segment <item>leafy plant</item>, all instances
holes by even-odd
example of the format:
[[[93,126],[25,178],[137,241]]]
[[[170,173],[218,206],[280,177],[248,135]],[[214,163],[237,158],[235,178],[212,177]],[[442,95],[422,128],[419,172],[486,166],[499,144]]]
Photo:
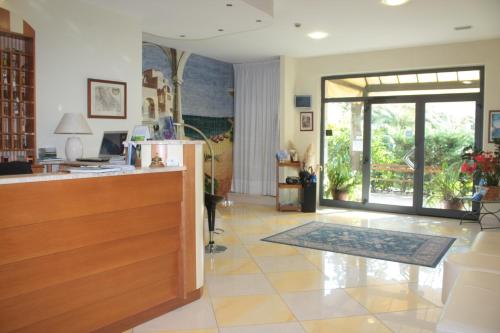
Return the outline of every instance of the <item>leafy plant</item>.
[[[326,170],[328,181],[327,193],[342,192],[349,192],[357,183],[358,178],[355,171],[351,169],[350,135],[347,128],[338,128],[333,130],[334,135],[329,138],[328,149],[328,154],[329,158]]]
[[[492,186],[498,186],[500,179],[500,139],[494,139],[495,147],[495,152],[486,152],[470,146],[463,148],[462,158],[464,161],[461,167],[462,172],[467,173],[475,177],[483,179],[485,181],[485,185]]]
[[[441,167],[441,171],[434,174],[428,184],[427,189],[429,192],[426,201],[428,205],[432,205],[437,202],[448,201],[458,201],[460,197],[467,195],[469,193],[472,186],[472,179],[460,171],[462,170],[459,162],[456,162],[449,165],[447,163],[443,163]]]

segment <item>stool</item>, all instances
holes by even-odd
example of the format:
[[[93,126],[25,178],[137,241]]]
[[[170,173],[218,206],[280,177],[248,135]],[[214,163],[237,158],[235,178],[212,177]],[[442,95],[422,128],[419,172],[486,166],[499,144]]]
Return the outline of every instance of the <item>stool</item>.
[[[205,192],[204,202],[205,200],[205,206],[207,209],[208,220],[209,230],[209,243],[205,248],[206,252],[211,253],[218,253],[223,252],[228,248],[225,246],[215,244],[213,237],[215,230],[215,216],[216,208],[217,204],[223,200],[224,198],[220,196],[214,195]]]

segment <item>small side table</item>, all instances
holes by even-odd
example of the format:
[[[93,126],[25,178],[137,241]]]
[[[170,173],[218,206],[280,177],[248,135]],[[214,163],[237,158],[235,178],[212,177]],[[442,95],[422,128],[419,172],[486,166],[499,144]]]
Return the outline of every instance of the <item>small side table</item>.
[[[474,221],[464,221],[465,218],[469,216],[476,218],[478,220],[481,230],[490,229],[500,229],[500,226],[496,227],[483,227],[482,221],[485,216],[494,216],[499,224],[500,224],[500,199],[487,199],[475,200],[471,197],[461,197],[460,199],[464,208],[466,211],[461,219],[460,224],[465,223],[474,223]],[[472,210],[472,206],[475,202],[479,204],[479,210],[477,211]],[[471,210],[467,210],[465,204],[466,201],[471,201]],[[495,204],[499,205],[497,209],[491,209],[491,204]]]

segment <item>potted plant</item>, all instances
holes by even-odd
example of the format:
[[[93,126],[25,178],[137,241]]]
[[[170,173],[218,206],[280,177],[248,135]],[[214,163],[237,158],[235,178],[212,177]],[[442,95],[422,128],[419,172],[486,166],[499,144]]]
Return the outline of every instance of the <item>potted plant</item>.
[[[500,187],[498,186],[500,181],[500,139],[494,139],[495,148],[494,152],[483,151],[478,149],[474,149],[470,146],[463,149],[462,158],[464,161],[461,168],[462,172],[473,176],[476,180],[479,179],[479,185],[487,187],[487,191],[485,195],[485,199],[495,199],[500,197]]]
[[[328,167],[327,170],[328,186],[327,190],[332,196],[334,200],[347,200],[348,198],[349,191],[353,188],[356,183],[356,176],[355,172],[351,170],[350,164],[331,163]]]
[[[442,163],[441,172],[435,174],[428,184],[429,195],[426,202],[431,203],[438,201],[442,202],[443,208],[447,209],[462,210],[462,203],[460,198],[464,196],[469,192],[472,185],[470,177],[467,177],[460,169],[460,163],[456,162],[449,165],[446,163]]]

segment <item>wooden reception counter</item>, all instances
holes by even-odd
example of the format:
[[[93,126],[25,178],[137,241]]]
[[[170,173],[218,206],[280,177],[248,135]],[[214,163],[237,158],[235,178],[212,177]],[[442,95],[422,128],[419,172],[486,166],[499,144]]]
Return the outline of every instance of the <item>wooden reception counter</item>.
[[[200,297],[203,280],[203,252],[203,240],[199,238],[203,226],[195,215],[196,207],[194,172],[194,155],[188,154],[184,159],[184,166],[96,175],[92,174],[58,174],[0,177],[0,332],[120,332],[178,307]]]

